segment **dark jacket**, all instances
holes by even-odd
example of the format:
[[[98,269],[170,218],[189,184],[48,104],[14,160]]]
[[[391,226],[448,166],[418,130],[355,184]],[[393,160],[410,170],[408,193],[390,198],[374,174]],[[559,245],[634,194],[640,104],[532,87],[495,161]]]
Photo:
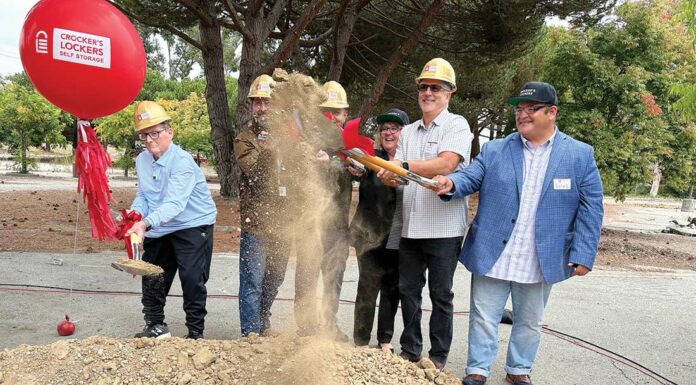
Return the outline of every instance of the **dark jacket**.
[[[386,246],[392,222],[396,203],[396,193],[395,189],[387,186],[382,183],[374,172],[368,169],[360,180],[359,195],[359,201],[356,212],[350,226],[350,236],[351,244],[359,255],[370,249]],[[388,161],[388,152],[377,149],[375,155]]]

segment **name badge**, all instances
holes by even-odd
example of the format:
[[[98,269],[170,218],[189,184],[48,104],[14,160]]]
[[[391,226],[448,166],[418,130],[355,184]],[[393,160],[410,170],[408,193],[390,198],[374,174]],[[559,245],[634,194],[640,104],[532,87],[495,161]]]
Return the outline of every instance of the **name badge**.
[[[283,186],[279,186],[279,196],[284,197],[288,196],[287,195],[287,188]]]
[[[556,178],[553,180],[554,190],[570,190],[571,188],[571,179],[567,178]]]

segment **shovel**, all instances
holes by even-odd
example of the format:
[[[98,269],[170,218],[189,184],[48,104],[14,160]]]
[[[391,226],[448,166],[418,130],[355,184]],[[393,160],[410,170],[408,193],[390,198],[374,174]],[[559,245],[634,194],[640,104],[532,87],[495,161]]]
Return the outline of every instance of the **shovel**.
[[[163,274],[163,269],[159,266],[146,262],[142,260],[140,247],[141,241],[140,237],[133,232],[130,236],[130,243],[133,259],[129,259],[125,257],[121,257],[111,264],[112,267],[120,271],[124,271],[133,275],[150,276]]]

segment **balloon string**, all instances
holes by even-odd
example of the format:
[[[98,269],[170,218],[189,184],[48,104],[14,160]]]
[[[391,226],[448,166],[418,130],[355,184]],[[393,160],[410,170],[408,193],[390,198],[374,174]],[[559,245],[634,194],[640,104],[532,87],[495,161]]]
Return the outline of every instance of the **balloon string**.
[[[76,193],[77,197],[76,202],[77,200],[77,208],[75,224],[74,239],[73,257],[73,261],[76,261],[77,247],[78,231],[80,212],[80,198],[79,193]],[[72,298],[73,290],[73,280],[75,271],[73,268],[70,274],[70,282],[69,289],[70,287],[69,301],[72,302],[73,296]]]

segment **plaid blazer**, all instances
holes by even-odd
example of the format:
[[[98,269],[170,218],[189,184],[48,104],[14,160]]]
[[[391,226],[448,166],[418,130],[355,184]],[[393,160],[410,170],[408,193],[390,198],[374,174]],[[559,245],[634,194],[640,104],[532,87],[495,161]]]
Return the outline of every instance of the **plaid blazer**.
[[[603,215],[603,190],[592,147],[558,131],[554,142],[547,169],[537,210],[535,225],[536,248],[544,281],[550,285],[570,277],[572,269],[566,265],[570,262],[592,268],[597,251]],[[454,195],[442,196],[445,200],[461,198],[476,191],[480,191],[478,210],[469,230],[459,259],[473,274],[484,275],[492,268],[501,254],[512,232],[518,214],[523,181],[523,145],[519,134],[515,133],[505,138],[486,143],[471,165],[448,176],[455,183]]]

